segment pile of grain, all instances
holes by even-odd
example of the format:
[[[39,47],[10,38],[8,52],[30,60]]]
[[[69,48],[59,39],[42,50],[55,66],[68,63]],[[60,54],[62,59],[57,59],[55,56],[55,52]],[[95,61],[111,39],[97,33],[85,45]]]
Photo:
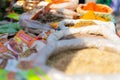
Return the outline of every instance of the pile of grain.
[[[105,51],[101,51],[97,49],[93,48],[88,48],[90,49],[75,50],[71,50],[58,53],[60,54],[53,55],[48,59],[47,63],[48,65],[64,72],[67,74],[82,74],[91,73],[104,74],[119,73],[120,73],[120,54],[116,53],[109,52]]]

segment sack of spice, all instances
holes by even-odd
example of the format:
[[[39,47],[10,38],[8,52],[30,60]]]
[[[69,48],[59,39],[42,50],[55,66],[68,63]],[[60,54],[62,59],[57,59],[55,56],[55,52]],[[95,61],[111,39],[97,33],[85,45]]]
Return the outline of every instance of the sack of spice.
[[[107,22],[111,21],[112,22],[115,24],[116,24],[116,21],[113,15],[109,14],[97,14],[93,11],[88,11],[88,12],[80,16],[80,19],[91,20],[98,20],[102,21]]]
[[[95,13],[100,14],[112,14],[113,13],[113,9],[106,5],[102,4],[96,4],[95,2],[91,2],[87,4],[79,4],[79,5],[76,10],[78,11],[76,12],[83,14],[89,11],[90,10],[95,11]]]
[[[84,38],[86,37],[77,39],[66,40],[54,41],[54,42],[49,44],[37,55],[40,55],[36,57],[35,61],[34,66],[38,66],[51,78],[53,79],[51,80],[71,80],[75,79],[75,80],[79,79],[77,80],[81,79],[86,80],[86,79],[88,76],[89,75],[89,78],[90,80],[94,80],[92,79],[97,80],[99,78],[103,79],[104,80],[109,80],[107,76],[106,78],[104,74],[104,77],[102,74],[97,76],[96,75],[98,74],[93,75],[97,77],[95,78],[92,77],[94,76],[90,75],[91,73],[92,75],[92,72],[89,74],[84,74],[80,73],[82,74],[76,74],[78,73],[71,75],[67,75],[64,73],[60,71],[55,69],[55,67],[51,66],[49,66],[46,64],[48,60],[48,59],[50,56],[53,57],[53,55],[58,55],[62,54],[57,52],[61,52],[66,50],[70,51],[68,50],[75,49],[73,50],[80,49],[88,47],[86,48],[90,47],[89,48],[93,47],[97,47],[98,49],[107,50],[117,51],[119,54],[120,52],[119,48],[120,46],[119,44],[106,39],[96,38],[89,38],[91,37],[87,38],[88,37]],[[66,62],[70,57],[67,59],[66,60],[66,61],[62,59],[61,60],[60,62],[63,64],[64,63],[67,65]],[[83,55],[85,59],[88,57]],[[69,61],[70,63],[68,64],[72,63],[70,59]],[[113,53],[111,54],[116,54],[117,56],[117,53]],[[76,63],[74,64],[72,65],[74,65],[78,64]],[[68,67],[68,66],[66,66],[66,70]],[[68,55],[72,54],[72,52],[69,54]],[[71,57],[75,57],[74,55]],[[93,67],[91,66],[93,69],[94,67],[93,65]],[[92,52],[91,55],[93,54],[94,55]],[[101,54],[102,53],[98,54],[101,55]],[[58,56],[59,58],[61,57],[59,56]],[[104,67],[105,69],[107,68],[105,67]],[[111,76],[112,75],[108,76],[111,77]],[[60,63],[55,63],[58,64]],[[78,69],[81,70],[83,69]],[[63,66],[62,64],[61,66]],[[106,57],[105,58],[106,60]]]
[[[102,75],[100,75],[93,71],[94,67],[90,65],[92,61],[95,65],[99,66],[99,64],[103,66],[100,66],[105,69],[100,71],[103,71],[103,74],[104,74],[104,71],[108,70],[109,71],[111,70],[109,66],[110,66],[109,62],[108,63],[107,66],[108,68],[105,67],[106,66],[106,62],[104,67],[103,64],[103,62],[102,64],[98,62],[104,61],[109,58],[108,62],[109,61],[111,61],[111,58],[113,58],[113,54],[117,56],[119,55],[120,51],[119,46],[120,48],[120,39],[115,33],[113,25],[115,24],[111,23],[112,24],[113,24],[111,28],[109,24],[109,26],[104,24],[99,22],[100,26],[98,25],[86,27],[78,28],[70,28],[63,30],[59,31],[55,31],[57,32],[51,34],[48,39],[48,44],[43,48],[41,52],[37,53],[39,54],[37,55],[33,65],[35,66],[39,66],[52,80],[73,80],[73,79],[77,80],[81,79],[85,80],[88,78],[91,80],[96,80],[99,78],[103,79],[104,80],[109,80],[109,77],[114,76],[116,75],[111,75],[112,73],[111,74],[106,76],[101,74]],[[85,58],[81,58],[81,54],[80,53],[79,59],[81,59],[81,65],[79,60],[73,61],[73,59],[76,59],[76,55],[78,57],[74,51],[70,53],[67,54],[69,55],[64,55],[66,54],[64,51],[80,50],[88,48],[89,49],[88,52],[90,54],[85,55],[87,53],[82,53],[84,57]],[[97,53],[97,55],[99,57],[104,55],[106,54],[102,53],[98,54],[95,49],[94,53],[90,52],[90,48],[93,48],[98,49],[101,51],[107,51],[106,56],[99,58],[102,60],[97,60],[96,55],[95,57],[92,56]],[[76,66],[77,69],[76,70],[78,73],[75,73],[71,75],[66,75],[64,72],[70,67],[69,70],[72,72],[74,68],[72,67],[68,66],[72,63],[73,63],[72,66]],[[95,34],[97,35],[93,37],[89,37],[83,36],[81,37],[76,39],[76,36],[73,35],[75,33],[84,34],[88,34],[93,33],[90,35]],[[74,37],[74,38],[66,40],[60,40],[64,37],[68,36],[68,35],[72,35]],[[53,61],[49,64],[53,64],[54,65],[50,65],[46,63],[50,61],[50,57]],[[80,71],[84,70],[86,71],[86,74],[82,73],[79,73],[79,70]],[[98,37],[97,38],[98,34],[103,34],[101,35],[105,37],[104,38]],[[101,69],[98,67],[96,67],[94,68],[99,71]],[[80,68],[77,66],[77,63],[80,67],[82,66],[84,68]],[[62,69],[62,73],[58,68],[60,67]],[[86,61],[84,59],[88,60],[88,62],[87,63],[83,63]],[[115,67],[114,66],[114,71],[111,71],[112,72],[116,71],[117,72]],[[59,59],[60,59],[59,62],[55,62]],[[63,51],[63,56],[61,56],[61,55]],[[57,55],[59,55],[55,58],[53,58]],[[92,71],[88,73],[89,70],[91,70]],[[88,58],[89,55],[92,57]],[[94,62],[95,61],[97,61],[97,64]],[[117,66],[117,64],[118,62],[115,61]],[[95,79],[93,76],[96,76],[96,77]],[[95,60],[93,62],[93,57],[94,59]],[[113,69],[113,65],[111,68]],[[92,60],[90,63],[91,58]],[[95,73],[92,75],[90,74]],[[111,36],[108,36],[110,35],[111,33]],[[109,55],[110,53],[111,55],[111,56]],[[69,61],[68,62],[68,63],[65,62]],[[116,40],[118,41],[113,41]],[[61,66],[57,66],[58,65],[59,65]],[[64,56],[64,60],[63,58]],[[115,56],[114,58],[116,58]],[[103,60],[104,58],[105,60]],[[70,74],[69,72],[68,74]],[[97,77],[96,75],[98,75]],[[110,38],[111,37],[111,40]],[[74,55],[71,55],[72,54]],[[106,57],[107,56],[109,57]]]

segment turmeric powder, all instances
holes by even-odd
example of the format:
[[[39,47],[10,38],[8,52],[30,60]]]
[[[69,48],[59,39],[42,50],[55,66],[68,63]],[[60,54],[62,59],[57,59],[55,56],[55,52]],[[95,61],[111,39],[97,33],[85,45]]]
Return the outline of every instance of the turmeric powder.
[[[86,14],[81,17],[81,19],[90,20],[97,20],[106,21],[108,21],[103,18],[95,14],[94,11],[88,11]]]

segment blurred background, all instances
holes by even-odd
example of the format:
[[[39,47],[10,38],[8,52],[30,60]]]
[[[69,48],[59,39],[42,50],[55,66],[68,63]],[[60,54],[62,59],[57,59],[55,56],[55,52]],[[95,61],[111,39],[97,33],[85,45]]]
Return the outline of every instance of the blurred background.
[[[9,20],[9,19],[8,15],[12,12],[14,12],[18,14],[21,14],[28,10],[32,9],[32,8],[36,7],[36,5],[42,0],[0,0],[1,5],[0,6],[0,21],[5,20],[5,19]],[[87,3],[92,1],[95,2],[108,5],[114,9],[114,13],[113,14],[115,17],[117,24],[118,25],[116,25],[118,30],[120,30],[120,17],[119,10],[120,4],[120,0],[79,0],[79,3]],[[15,15],[17,14],[13,14],[11,15]],[[15,19],[17,19],[16,17]],[[20,3],[17,3],[18,2]]]

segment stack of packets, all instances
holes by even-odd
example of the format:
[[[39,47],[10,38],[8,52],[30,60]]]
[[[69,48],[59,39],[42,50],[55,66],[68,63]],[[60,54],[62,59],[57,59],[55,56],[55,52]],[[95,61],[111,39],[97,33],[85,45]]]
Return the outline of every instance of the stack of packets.
[[[16,37],[12,38],[8,41],[4,42],[0,41],[0,51],[1,55],[0,53],[0,59],[18,59],[18,57],[27,57],[31,55],[32,53],[36,53],[36,49],[35,48],[31,48],[32,44],[37,40],[24,32],[25,31],[20,30],[15,36]]]
[[[15,36],[15,37],[9,40],[6,46],[7,46],[8,50],[9,50],[13,53],[16,58],[20,57],[19,56],[23,57],[27,57],[36,51],[37,50],[29,48],[33,45],[32,44],[36,41],[36,39],[30,36],[23,31],[21,29]]]

